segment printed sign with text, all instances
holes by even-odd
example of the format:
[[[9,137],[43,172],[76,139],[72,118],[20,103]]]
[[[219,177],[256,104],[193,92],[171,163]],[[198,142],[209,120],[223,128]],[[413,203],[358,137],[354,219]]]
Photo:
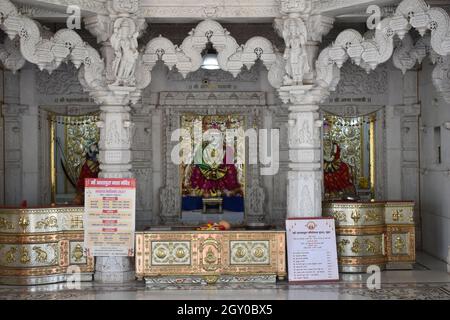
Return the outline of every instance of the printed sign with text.
[[[134,256],[135,210],[136,186],[136,179],[105,178],[85,179],[85,215],[84,219],[85,233],[85,247],[89,256]]]
[[[287,238],[288,272],[289,282],[329,281],[339,280],[337,257],[335,226],[335,222],[333,218],[300,218],[296,219],[288,219],[286,222]]]

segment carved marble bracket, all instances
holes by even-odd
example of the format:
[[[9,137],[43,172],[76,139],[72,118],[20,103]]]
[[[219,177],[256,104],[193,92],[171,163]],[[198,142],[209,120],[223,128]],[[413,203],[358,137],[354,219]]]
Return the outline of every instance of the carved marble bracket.
[[[20,40],[20,49],[23,59],[37,65],[42,70],[47,70],[51,72],[57,68],[63,62],[71,62],[78,68],[83,65],[83,67],[79,74],[80,80],[85,87],[89,89],[98,89],[104,86],[103,74],[104,64],[97,51],[85,43],[75,31],[67,29],[62,29],[52,35],[47,32],[42,32],[39,24],[35,21],[21,14],[13,4],[8,0],[3,0],[0,4],[0,28],[8,35],[9,39],[13,40],[18,36]]]
[[[429,53],[431,59],[433,63],[436,63],[438,56],[431,47],[430,40],[431,40],[429,35],[421,38],[415,43],[410,34],[406,34],[404,38],[400,41],[395,50],[393,54],[393,62],[394,66],[401,70],[403,74],[406,74],[407,70],[413,69],[417,63],[421,64],[423,60]]]
[[[209,38],[215,48],[218,52],[218,61],[222,70],[228,71],[236,77],[240,72],[243,66],[249,68],[259,59],[263,62],[269,71],[269,81],[273,87],[277,87],[281,86],[280,70],[283,70],[283,63],[281,54],[278,53],[270,41],[262,37],[254,37],[248,40],[246,44],[239,46],[235,39],[218,22],[211,20],[205,20],[200,23],[190,32],[188,37],[184,39],[181,46],[176,46],[168,39],[161,36],[153,39],[147,44],[144,52],[141,56],[138,62],[137,82],[140,89],[147,87],[151,80],[151,71],[158,61],[163,61],[171,70],[174,66],[185,77],[190,72],[196,71],[201,67],[202,61],[202,53]]]
[[[351,28],[340,33],[333,44],[329,47],[322,51],[316,64],[318,75],[317,84],[324,87],[334,90],[339,80],[339,70],[346,61],[350,59],[357,65],[362,67],[368,72],[375,69],[378,65],[387,61],[393,55],[394,47],[394,36],[397,35],[402,40],[406,35],[413,27],[424,37],[427,31],[431,31],[430,41],[431,47],[437,54],[444,56],[450,53],[450,19],[446,11],[441,8],[431,8],[422,0],[405,0],[400,3],[392,17],[388,17],[382,20],[377,26],[374,37],[365,37]]]
[[[20,52],[20,44],[18,39],[13,40],[6,38],[3,44],[0,44],[0,60],[7,70],[11,70],[15,74],[19,70],[25,65],[26,61]]]
[[[436,53],[431,46],[431,37],[427,35],[415,43],[410,35],[407,34],[404,38],[399,46],[395,50],[393,56],[393,64],[405,74],[407,70],[411,69],[418,63],[420,64],[427,55],[429,55],[431,62],[436,65],[432,73],[432,81],[437,91],[446,102],[450,103],[450,58],[447,56],[441,56]]]
[[[437,60],[437,64],[432,73],[432,80],[434,85],[439,93],[446,102],[450,104],[450,56],[444,56],[446,57],[441,57]]]

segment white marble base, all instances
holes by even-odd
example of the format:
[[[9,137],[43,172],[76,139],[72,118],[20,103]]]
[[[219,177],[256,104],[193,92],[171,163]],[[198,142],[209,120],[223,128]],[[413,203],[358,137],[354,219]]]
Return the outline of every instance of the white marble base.
[[[96,282],[109,283],[122,283],[136,280],[135,279],[134,263],[131,258],[125,257],[96,257],[96,270],[94,275],[94,279]]]

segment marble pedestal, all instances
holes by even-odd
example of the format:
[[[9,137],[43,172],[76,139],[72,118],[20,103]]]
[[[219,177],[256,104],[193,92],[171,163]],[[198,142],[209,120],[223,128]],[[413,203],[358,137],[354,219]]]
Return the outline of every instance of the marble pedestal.
[[[95,281],[103,283],[122,283],[135,280],[134,262],[131,258],[127,257],[96,257],[96,265],[94,277]]]

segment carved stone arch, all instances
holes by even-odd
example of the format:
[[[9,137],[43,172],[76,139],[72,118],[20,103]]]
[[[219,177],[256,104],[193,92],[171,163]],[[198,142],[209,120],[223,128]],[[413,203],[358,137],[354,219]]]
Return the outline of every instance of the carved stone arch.
[[[431,45],[431,37],[427,35],[421,38],[415,43],[410,35],[408,33],[394,52],[393,57],[393,64],[405,74],[407,70],[412,69],[417,63],[421,63],[429,55],[430,60],[435,66],[431,75],[432,81],[437,91],[445,101],[450,103],[450,59],[446,56],[440,56],[434,51]]]
[[[8,0],[2,0],[0,4],[0,27],[8,36],[12,40],[19,36],[20,42],[20,51],[24,59],[37,66],[42,70],[46,69],[50,72],[58,68],[63,61],[71,61],[77,69],[84,63],[86,67],[79,75],[84,78],[82,82],[86,90],[90,91],[100,86],[106,88],[104,77],[104,63],[95,50],[85,43],[75,31],[67,29],[60,30],[52,37],[49,31],[43,30],[39,23],[19,13],[15,6]]]
[[[282,85],[285,68],[285,62],[281,54],[277,52],[271,42],[267,39],[259,35],[248,40],[245,45],[241,46],[229,59],[226,69],[236,77],[240,72],[244,64],[249,70],[259,58],[269,71],[268,78],[269,82],[274,88],[278,88]]]
[[[431,47],[437,54],[444,56],[450,54],[450,19],[447,13],[440,8],[436,8],[430,9],[423,0],[404,0],[398,7],[394,16],[383,19],[379,24],[373,38],[366,39],[354,30],[346,30],[339,34],[335,42],[329,48],[322,51],[316,64],[318,77],[316,83],[319,87],[331,90],[335,89],[339,76],[339,71],[329,66],[335,64],[340,68],[349,58],[356,64],[364,68],[368,72],[375,69],[378,65],[385,62],[391,58],[394,52],[394,36],[397,35],[400,39],[404,38],[411,28],[415,28],[423,37],[428,30],[432,30],[430,39]]]
[[[163,60],[170,70],[177,65],[178,61],[176,46],[168,39],[160,35],[160,36],[149,41],[149,42],[146,46],[143,57],[144,62],[152,67],[156,64],[158,60]]]
[[[194,71],[200,68],[202,63],[202,58],[201,54],[209,38],[214,47],[218,53],[218,62],[221,69],[226,70],[227,64],[229,57],[235,53],[239,46],[235,39],[230,34],[230,33],[217,22],[213,20],[204,20],[198,24],[196,28],[191,31],[189,36],[185,38],[180,47],[186,56],[190,58],[192,64],[191,71]]]
[[[430,20],[428,26],[431,30],[431,44],[436,53],[440,55],[445,56],[450,53],[450,20],[449,16],[446,11],[441,8],[431,8],[428,13]]]
[[[235,77],[240,73],[244,64],[249,70],[259,58],[269,70],[268,77],[269,82],[274,88],[279,88],[282,84],[282,79],[285,72],[284,60],[281,54],[277,52],[274,46],[268,39],[259,36],[249,39],[245,45],[239,46],[234,38],[218,22],[211,20],[204,20],[200,24],[190,32],[188,37],[184,39],[180,47],[176,46],[168,39],[161,36],[153,39],[147,44],[144,52],[138,62],[137,76],[139,87],[142,90],[150,84],[151,76],[149,74],[158,61],[161,60],[171,69],[176,66],[177,70],[181,73],[184,78],[191,72],[197,71],[201,67],[202,61],[202,51],[204,50],[209,38],[215,48],[218,52],[218,62],[222,70],[230,72]]]

